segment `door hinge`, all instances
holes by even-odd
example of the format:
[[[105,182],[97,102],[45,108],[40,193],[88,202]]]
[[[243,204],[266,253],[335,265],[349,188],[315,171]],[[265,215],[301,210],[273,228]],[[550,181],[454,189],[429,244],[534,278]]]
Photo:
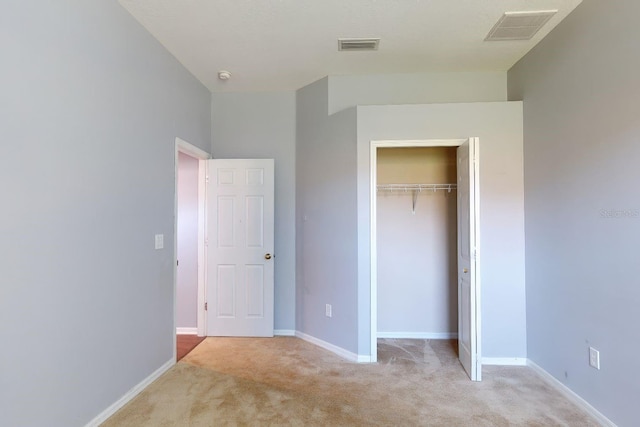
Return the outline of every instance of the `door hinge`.
[[[205,182],[208,183],[209,183],[209,177],[207,174],[205,177]]]
[[[179,266],[179,260],[176,260],[176,266]]]
[[[208,311],[208,304],[206,301],[204,305],[204,310],[207,311]]]

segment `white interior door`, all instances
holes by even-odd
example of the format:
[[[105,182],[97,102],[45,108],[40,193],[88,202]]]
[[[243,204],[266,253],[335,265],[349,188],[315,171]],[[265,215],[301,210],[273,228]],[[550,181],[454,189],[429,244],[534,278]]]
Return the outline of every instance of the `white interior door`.
[[[274,324],[274,261],[273,257],[274,237],[274,159],[217,159],[208,161],[207,212],[207,336],[249,336],[272,337]]]
[[[479,335],[480,320],[476,309],[479,302],[479,291],[478,250],[479,203],[477,187],[478,181],[477,155],[478,151],[478,138],[471,138],[457,148],[457,186],[458,202],[457,206],[458,226],[458,333],[459,359],[472,381],[481,381],[481,365]]]

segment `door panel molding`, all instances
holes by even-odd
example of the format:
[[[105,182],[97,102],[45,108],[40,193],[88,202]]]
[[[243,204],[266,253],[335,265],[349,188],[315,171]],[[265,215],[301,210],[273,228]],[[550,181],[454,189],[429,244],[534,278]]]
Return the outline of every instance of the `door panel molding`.
[[[478,272],[479,224],[478,164],[477,160],[478,146],[478,138],[471,138],[457,148],[457,177],[458,201],[457,205],[458,247],[458,306],[459,360],[472,381],[481,381],[481,364],[479,342],[479,287],[480,281]]]
[[[208,336],[253,336],[272,337],[274,332],[274,260],[272,256],[274,247],[274,159],[216,159],[207,161],[209,179],[207,185],[207,270],[214,273],[207,276],[206,295],[208,307],[206,324]]]

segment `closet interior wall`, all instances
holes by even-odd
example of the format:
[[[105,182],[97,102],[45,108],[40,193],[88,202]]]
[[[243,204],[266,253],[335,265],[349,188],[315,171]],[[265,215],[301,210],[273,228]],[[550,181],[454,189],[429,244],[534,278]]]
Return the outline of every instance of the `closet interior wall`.
[[[426,190],[418,192],[415,198],[412,191],[377,191],[378,325],[378,336],[394,338],[457,338],[457,214],[456,189],[434,191]],[[456,147],[408,147],[404,148],[377,148],[377,181],[379,188],[387,184],[456,184]]]

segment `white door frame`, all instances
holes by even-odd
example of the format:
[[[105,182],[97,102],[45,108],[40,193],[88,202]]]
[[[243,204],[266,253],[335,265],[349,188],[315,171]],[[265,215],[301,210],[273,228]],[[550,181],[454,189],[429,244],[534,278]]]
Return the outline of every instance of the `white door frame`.
[[[176,136],[175,143],[175,155],[174,160],[175,168],[174,175],[175,179],[174,186],[174,245],[173,268],[173,331],[174,343],[173,348],[175,359],[176,355],[176,325],[177,277],[177,222],[178,200],[178,166],[179,152],[198,159],[198,244],[197,277],[197,336],[206,336],[206,323],[204,307],[205,296],[206,256],[205,238],[206,232],[205,214],[206,204],[206,160],[212,158],[210,154],[180,138]]]
[[[378,302],[377,265],[377,148],[387,147],[385,148],[426,147],[458,147],[468,140],[468,137],[464,139],[403,140],[372,140],[370,143],[370,297],[371,305],[370,309],[371,317],[370,330],[371,362],[377,362]],[[480,303],[480,280],[476,280],[476,295],[478,295],[475,308],[477,319],[480,319],[481,310]],[[475,333],[478,352],[478,360],[481,360],[480,349],[480,337],[479,322],[476,330],[470,332]],[[479,228],[477,212],[474,220]]]

